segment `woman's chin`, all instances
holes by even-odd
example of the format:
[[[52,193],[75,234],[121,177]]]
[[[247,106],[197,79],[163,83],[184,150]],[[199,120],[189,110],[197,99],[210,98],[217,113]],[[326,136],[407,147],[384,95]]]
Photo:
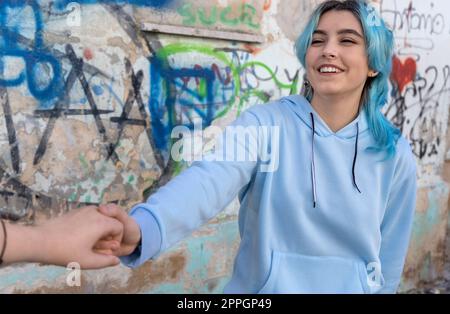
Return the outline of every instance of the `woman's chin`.
[[[343,94],[342,89],[336,88],[335,86],[333,87],[327,88],[323,88],[319,90],[315,90],[315,94],[316,93],[323,96],[324,97],[329,97],[338,96],[341,94]]]

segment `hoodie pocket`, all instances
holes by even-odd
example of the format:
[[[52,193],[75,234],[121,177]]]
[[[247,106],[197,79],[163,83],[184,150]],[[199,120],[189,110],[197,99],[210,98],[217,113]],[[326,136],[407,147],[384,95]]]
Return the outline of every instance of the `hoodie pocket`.
[[[363,262],[347,258],[327,256],[311,256],[275,251],[272,252],[271,264],[267,280],[258,293],[363,293],[367,293],[367,273]]]

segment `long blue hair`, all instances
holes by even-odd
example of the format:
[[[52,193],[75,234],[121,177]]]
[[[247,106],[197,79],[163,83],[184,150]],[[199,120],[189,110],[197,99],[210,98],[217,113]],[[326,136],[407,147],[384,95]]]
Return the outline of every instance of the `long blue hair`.
[[[400,136],[400,130],[393,126],[391,122],[381,113],[381,108],[387,103],[388,93],[388,83],[392,67],[392,61],[394,46],[394,40],[392,31],[388,28],[382,19],[377,13],[373,7],[363,0],[349,0],[343,1],[329,0],[320,4],[313,12],[303,31],[298,38],[295,44],[295,48],[297,56],[303,67],[306,69],[306,53],[308,48],[311,44],[312,36],[318,25],[320,17],[326,12],[333,10],[342,11],[350,11],[360,22],[365,36],[366,50],[369,68],[379,73],[374,77],[368,77],[363,90],[359,108],[363,110],[368,122],[368,127],[375,140],[376,146],[367,148],[370,151],[385,151],[388,159],[395,155],[396,142]],[[305,76],[305,84],[302,93],[311,103],[314,91],[308,83]]]

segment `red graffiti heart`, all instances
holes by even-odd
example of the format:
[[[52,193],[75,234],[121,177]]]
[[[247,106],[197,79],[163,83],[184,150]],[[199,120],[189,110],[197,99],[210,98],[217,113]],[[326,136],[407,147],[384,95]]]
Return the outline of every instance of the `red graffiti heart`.
[[[393,56],[393,66],[392,70],[391,79],[392,80],[397,83],[398,89],[401,94],[405,86],[409,83],[413,81],[416,75],[417,66],[415,60],[411,58],[407,58],[403,63],[397,56]]]

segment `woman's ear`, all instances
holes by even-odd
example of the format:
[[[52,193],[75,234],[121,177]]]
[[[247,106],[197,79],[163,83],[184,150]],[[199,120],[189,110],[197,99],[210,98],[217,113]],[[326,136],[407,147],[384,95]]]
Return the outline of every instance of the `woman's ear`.
[[[378,72],[371,70],[370,70],[368,74],[369,77],[374,77],[378,75]]]

